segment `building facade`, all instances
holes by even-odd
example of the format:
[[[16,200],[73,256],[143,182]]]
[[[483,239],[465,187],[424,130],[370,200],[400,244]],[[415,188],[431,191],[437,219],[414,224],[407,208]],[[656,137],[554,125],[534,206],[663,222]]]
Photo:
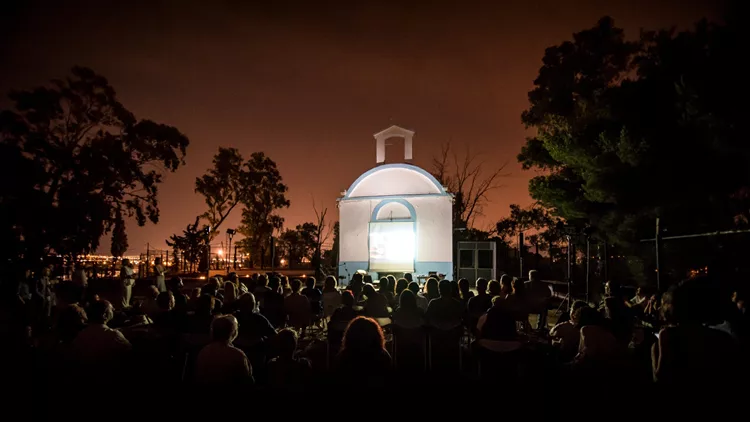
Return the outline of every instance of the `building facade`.
[[[406,162],[411,159],[413,132],[393,126],[375,135],[377,142],[377,166],[362,174],[343,194],[338,200],[340,232],[339,274],[349,279],[356,271],[363,270],[372,275],[374,279],[387,274],[393,274],[399,277],[406,272],[413,273],[415,279],[434,273],[440,274],[449,279],[453,279],[453,242],[452,213],[453,197],[430,173],[421,168],[408,163],[385,164],[385,139],[396,137],[404,138]]]

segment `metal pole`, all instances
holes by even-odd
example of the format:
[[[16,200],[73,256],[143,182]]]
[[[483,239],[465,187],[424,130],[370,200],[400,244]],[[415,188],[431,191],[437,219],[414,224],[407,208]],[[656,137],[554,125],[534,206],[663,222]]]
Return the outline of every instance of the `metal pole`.
[[[603,250],[604,254],[603,261],[603,282],[605,283],[609,281],[608,270],[608,266],[609,254],[607,242],[605,241],[603,245]]]
[[[586,301],[589,302],[590,298],[590,286],[589,288],[590,280],[590,239],[588,235],[586,238],[586,278],[585,276],[586,284]]]
[[[271,272],[272,274],[275,270],[276,264],[276,248],[274,248],[273,239],[273,235],[271,235]],[[261,262],[263,262],[263,258],[261,256]]]
[[[664,241],[669,240],[683,239],[692,238],[702,237],[721,236],[725,235],[734,234],[750,233],[750,230],[729,230],[723,231],[711,232],[699,234],[682,235],[672,236],[660,236],[660,240]],[[658,239],[653,238],[651,239],[642,239],[641,242],[654,242]]]
[[[148,276],[149,271],[150,251],[150,245],[151,244],[147,243],[147,250],[145,264],[144,268],[145,276]],[[140,274],[140,279],[144,278],[144,274]]]
[[[236,244],[235,243],[234,250],[234,256],[233,269],[236,270],[237,268],[237,250],[238,248]]]
[[[572,253],[571,246],[571,237],[569,234],[567,237],[566,235],[567,241],[567,278],[569,282],[571,280],[572,270],[571,263],[572,265],[571,258]]]
[[[660,223],[660,219],[658,216],[656,219],[656,226],[655,247],[656,269],[656,276],[657,290],[661,292],[661,286],[660,279],[661,273],[660,256],[661,236]]]
[[[524,276],[523,271],[523,263],[524,241],[524,233],[520,231],[519,236],[519,244],[518,248],[519,252],[519,278],[523,279]]]
[[[206,247],[207,251],[206,272],[206,278],[207,280],[210,276],[210,265],[211,249],[210,240],[207,239]]]

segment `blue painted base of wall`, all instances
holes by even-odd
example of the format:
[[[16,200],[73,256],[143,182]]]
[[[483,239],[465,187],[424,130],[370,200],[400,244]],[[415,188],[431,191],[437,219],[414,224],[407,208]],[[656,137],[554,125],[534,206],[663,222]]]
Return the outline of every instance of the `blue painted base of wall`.
[[[427,274],[430,272],[436,272],[439,274],[445,274],[445,278],[449,280],[453,279],[453,262],[421,262],[419,261],[415,263],[415,269],[414,274]],[[347,262],[340,262],[338,274],[345,277],[345,279],[340,280],[340,285],[347,286],[351,278],[358,270],[362,270],[367,271],[370,263],[366,261],[349,261]],[[376,280],[380,277],[377,272],[369,272],[373,279]]]

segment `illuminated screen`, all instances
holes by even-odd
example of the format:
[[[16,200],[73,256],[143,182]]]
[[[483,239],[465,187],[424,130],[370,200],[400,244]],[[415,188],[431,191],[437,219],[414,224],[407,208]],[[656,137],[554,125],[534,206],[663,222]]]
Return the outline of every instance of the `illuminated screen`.
[[[370,253],[369,263],[370,271],[379,272],[413,272],[414,268],[415,252],[415,243],[414,222],[376,222],[370,223],[369,236],[369,243]]]

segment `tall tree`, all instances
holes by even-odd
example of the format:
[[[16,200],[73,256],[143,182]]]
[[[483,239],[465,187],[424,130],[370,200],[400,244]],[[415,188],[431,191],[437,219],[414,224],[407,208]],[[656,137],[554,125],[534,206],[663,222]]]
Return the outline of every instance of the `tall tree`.
[[[555,244],[560,241],[562,235],[557,227],[560,222],[560,218],[556,218],[549,214],[548,210],[536,205],[527,208],[523,208],[516,204],[511,204],[509,216],[498,221],[496,225],[497,234],[507,245],[513,247],[516,243],[520,233],[525,233],[529,242],[535,246],[535,254],[545,250],[550,251]]]
[[[255,152],[245,164],[246,180],[245,185],[247,197],[243,201],[244,206],[241,225],[237,230],[247,239],[240,244],[250,254],[253,266],[259,264],[263,266],[271,244],[273,234],[282,228],[284,219],[275,213],[281,209],[289,207],[290,203],[286,196],[287,188],[274,161],[261,152]]]
[[[691,233],[733,227],[742,213],[740,192],[750,185],[750,153],[741,130],[743,100],[748,92],[747,85],[735,83],[743,78],[741,60],[743,49],[734,28],[699,22],[694,30],[677,33],[671,30],[644,33],[639,41],[629,42],[610,18],[602,18],[595,27],[575,34],[572,40],[547,49],[533,90],[529,94],[530,107],[522,115],[523,122],[538,133],[528,140],[518,157],[524,168],[543,171],[530,181],[529,190],[532,197],[572,225],[591,224],[599,235],[632,250],[641,238],[654,237],[654,219],[660,216],[672,233]]]
[[[214,237],[219,233],[218,229],[236,206],[243,202],[247,195],[247,187],[248,175],[243,167],[245,163],[241,154],[237,149],[219,147],[219,152],[213,157],[213,168],[209,169],[206,174],[196,179],[195,186],[195,191],[204,197],[208,210],[201,216],[208,221],[211,228],[211,236]]]
[[[323,272],[328,275],[338,276],[338,271],[339,249],[340,244],[339,239],[339,223],[337,220],[332,226],[332,243],[331,248],[324,251],[322,256],[323,266],[324,267]]]
[[[113,257],[122,257],[126,253],[129,246],[124,224],[118,221],[119,222],[115,222],[114,228],[112,233],[111,246],[110,250]]]
[[[0,187],[0,214],[4,219],[1,240],[15,245],[28,258],[39,258],[52,250],[60,254],[80,254],[96,250],[102,236],[116,227],[123,233],[127,217],[134,217],[138,225],[144,226],[147,221],[158,222],[159,216],[157,193],[164,172],[172,172],[181,166],[189,140],[175,128],[148,120],[139,120],[119,102],[114,89],[104,77],[87,68],[74,67],[70,76],[63,80],[53,80],[49,85],[28,91],[12,91],[9,96],[16,109],[0,111],[0,166],[5,177],[10,170],[6,166],[24,172],[21,183],[3,183]]]
[[[317,245],[316,236],[317,230],[317,226],[310,222],[295,226],[297,228],[284,230],[279,237],[279,243],[281,247],[281,253],[288,261],[291,268],[300,265],[305,261],[312,262]]]
[[[327,208],[323,208],[320,212],[317,208],[313,199],[313,209],[316,216],[316,220],[313,224],[315,230],[313,238],[315,243],[311,261],[313,269],[315,270],[315,275],[318,280],[322,279],[323,275],[323,271],[321,267],[323,262],[323,246],[327,241],[331,234],[333,228],[326,219],[327,213]]]
[[[488,201],[487,195],[492,191],[501,187],[500,180],[504,175],[505,164],[488,163],[479,159],[479,155],[471,153],[468,147],[462,158],[452,149],[450,144],[445,144],[442,148],[441,155],[433,159],[432,173],[441,184],[446,187],[448,191],[454,194],[453,217],[453,228],[474,229],[475,219],[483,214],[483,209]]]
[[[183,252],[184,258],[189,265],[189,271],[192,272],[197,269],[196,266],[207,253],[206,247],[207,241],[207,233],[208,225],[199,226],[200,220],[200,216],[195,219],[194,224],[188,224],[181,234],[174,234],[165,242],[168,246]]]

